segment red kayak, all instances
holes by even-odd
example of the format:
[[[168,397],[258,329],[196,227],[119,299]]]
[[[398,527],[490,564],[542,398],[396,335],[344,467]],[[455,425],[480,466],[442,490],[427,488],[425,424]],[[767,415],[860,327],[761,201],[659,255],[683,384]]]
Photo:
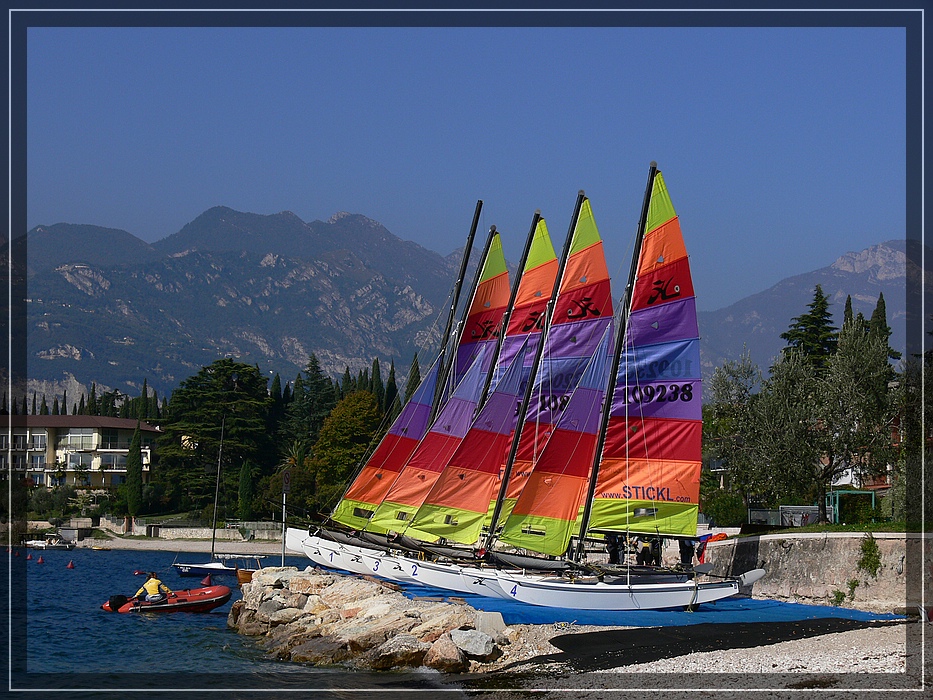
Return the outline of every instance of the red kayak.
[[[120,595],[115,595],[102,605],[101,609],[110,612],[126,613],[135,612],[207,612],[221,606],[230,599],[232,592],[230,587],[219,585],[201,588],[176,591],[161,602],[149,602]]]

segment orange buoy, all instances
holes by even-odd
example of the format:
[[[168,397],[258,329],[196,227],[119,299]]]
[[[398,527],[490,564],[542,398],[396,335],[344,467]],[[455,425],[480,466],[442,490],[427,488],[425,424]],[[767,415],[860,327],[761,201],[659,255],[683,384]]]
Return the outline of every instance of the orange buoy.
[[[74,569],[75,567],[73,560],[71,560],[66,566],[66,568],[70,569]]]
[[[44,560],[42,556],[40,555],[37,561],[37,564],[41,564],[44,563]]]
[[[205,578],[201,580],[201,585],[207,587],[213,586],[212,581],[210,574],[208,574]]]
[[[33,558],[31,553],[29,553],[26,558],[27,560],[31,560]]]

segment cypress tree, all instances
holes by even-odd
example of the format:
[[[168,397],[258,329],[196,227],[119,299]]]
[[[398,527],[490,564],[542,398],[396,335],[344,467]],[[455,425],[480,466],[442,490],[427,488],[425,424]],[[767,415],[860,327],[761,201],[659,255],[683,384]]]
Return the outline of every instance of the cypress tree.
[[[92,381],[92,385],[88,399],[88,402],[86,407],[87,415],[94,416],[99,415],[100,411],[96,393],[96,383]]]
[[[891,360],[897,360],[901,358],[901,353],[891,348],[889,342],[892,331],[887,322],[886,317],[886,306],[883,293],[879,293],[879,297],[876,306],[868,323],[868,331],[870,335],[880,339],[888,345],[888,358]]]
[[[37,415],[37,396],[35,391],[34,391],[32,399],[32,415]]]
[[[85,397],[83,393],[82,393],[77,409],[75,413],[78,415],[87,415],[86,410],[87,412],[85,401]]]
[[[407,403],[411,398],[413,394],[421,382],[420,370],[417,353],[415,353],[410,369],[406,384],[405,395],[405,403]]]
[[[49,415],[49,408],[46,400],[46,396],[43,395],[40,408],[40,415]]]
[[[21,415],[28,415],[27,397],[24,394],[22,401],[22,410]]]
[[[132,516],[139,514],[142,508],[142,468],[141,445],[141,433],[139,421],[137,422],[127,455],[126,470],[125,494],[128,513]]]
[[[381,413],[385,413],[386,409],[385,400],[386,393],[385,386],[382,379],[380,366],[378,358],[374,358],[372,366],[372,374],[370,379],[371,391],[375,396]]]
[[[67,415],[67,388],[63,392],[63,397],[61,407],[61,411],[62,415]]]
[[[356,390],[350,371],[349,366],[346,366],[341,387],[341,398],[345,397]]]
[[[853,320],[853,311],[852,306],[851,295],[847,295],[844,309],[843,322],[843,327],[845,326]]]
[[[144,421],[149,418],[149,395],[148,390],[147,381],[144,377],[144,379],[137,410],[137,418]]]
[[[395,408],[398,401],[398,388],[395,374],[394,359],[390,363],[390,369],[386,385],[384,402],[385,406],[385,412],[393,421],[397,414]]]

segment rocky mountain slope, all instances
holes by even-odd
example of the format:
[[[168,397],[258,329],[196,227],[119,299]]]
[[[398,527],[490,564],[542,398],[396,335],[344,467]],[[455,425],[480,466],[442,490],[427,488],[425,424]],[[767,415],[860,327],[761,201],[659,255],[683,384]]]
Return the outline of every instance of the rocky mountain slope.
[[[215,206],[167,238],[150,245],[127,232],[88,225],[60,224],[37,227],[26,235],[26,356],[30,393],[77,396],[93,383],[136,396],[144,378],[162,396],[214,359],[227,356],[258,365],[265,372],[293,380],[314,351],[326,372],[338,377],[348,365],[355,372],[378,358],[387,365],[392,359],[403,377],[417,348],[436,351],[461,253],[444,257],[393,235],[377,222],[360,215],[341,213],[326,221],[305,222],[291,212],[263,216]],[[920,269],[909,261],[904,241],[893,241],[841,256],[832,266],[790,279],[718,311],[699,314],[705,373],[747,348],[764,370],[783,345],[780,336],[794,317],[805,312],[818,282],[830,298],[835,319],[840,322],[846,295],[852,295],[854,309],[869,317],[883,291],[895,348],[904,349],[908,301],[905,289],[908,274],[919,279]]]

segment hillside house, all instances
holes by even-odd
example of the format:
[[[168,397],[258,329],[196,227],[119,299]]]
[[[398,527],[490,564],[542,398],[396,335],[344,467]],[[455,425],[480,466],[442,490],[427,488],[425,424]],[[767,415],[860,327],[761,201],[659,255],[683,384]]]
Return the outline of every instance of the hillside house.
[[[0,474],[29,479],[34,486],[72,485],[78,488],[106,488],[126,483],[126,460],[138,420],[96,416],[74,415],[12,415],[7,417],[11,428],[9,434],[0,435]],[[161,432],[158,427],[140,421],[143,482],[148,482],[156,438]]]

